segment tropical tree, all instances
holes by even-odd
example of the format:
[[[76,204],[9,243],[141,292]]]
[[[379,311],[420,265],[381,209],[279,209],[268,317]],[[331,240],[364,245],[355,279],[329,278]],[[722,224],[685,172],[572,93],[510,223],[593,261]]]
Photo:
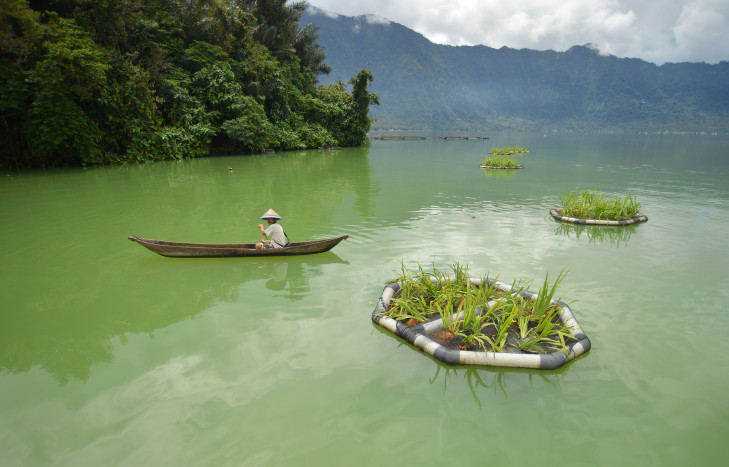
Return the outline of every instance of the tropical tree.
[[[99,134],[97,122],[88,114],[104,94],[107,82],[106,74],[110,67],[108,54],[91,40],[88,34],[72,21],[50,13],[46,17],[41,40],[39,58],[29,73],[27,79],[30,84],[30,105],[28,110],[29,124],[27,136],[34,154],[40,157],[42,166],[48,158],[67,164],[82,162],[93,162],[98,158],[100,149],[97,144]]]
[[[369,116],[369,105],[379,105],[379,95],[369,92],[368,88],[370,83],[374,80],[374,75],[369,69],[362,69],[357,75],[350,80],[353,87],[351,103],[348,116],[348,125],[349,135],[343,144],[352,145],[361,145],[366,141],[367,135],[371,127],[372,120]]]
[[[305,1],[290,2],[286,0],[257,0],[255,6],[255,14],[258,25],[254,37],[271,51],[276,57],[285,62],[292,55],[296,53],[293,46],[297,33],[299,18],[308,5]]]
[[[0,168],[119,163],[195,156],[209,153],[212,148],[234,148],[240,151],[259,151],[266,148],[297,149],[329,145],[357,145],[365,142],[370,125],[367,106],[377,104],[378,97],[367,90],[374,75],[365,69],[351,80],[352,95],[342,82],[329,86],[316,86],[317,76],[330,71],[318,40],[318,27],[310,24],[299,28],[299,18],[307,3],[265,0],[0,0],[0,139]]]

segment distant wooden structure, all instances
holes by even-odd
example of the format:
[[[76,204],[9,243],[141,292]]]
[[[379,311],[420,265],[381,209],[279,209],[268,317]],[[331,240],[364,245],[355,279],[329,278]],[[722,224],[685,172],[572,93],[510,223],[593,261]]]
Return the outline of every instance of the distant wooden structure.
[[[405,136],[371,136],[370,138],[374,140],[393,141],[403,140],[405,141],[428,140],[448,140],[452,141],[475,140],[489,140],[488,136],[483,137],[479,136],[476,137],[470,136]]]

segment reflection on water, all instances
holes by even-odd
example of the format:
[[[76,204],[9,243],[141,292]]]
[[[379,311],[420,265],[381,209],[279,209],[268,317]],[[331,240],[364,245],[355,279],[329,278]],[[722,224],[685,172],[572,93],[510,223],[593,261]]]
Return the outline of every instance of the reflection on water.
[[[555,370],[542,370],[537,372],[528,369],[495,367],[482,367],[463,365],[448,365],[421,351],[416,347],[403,340],[396,337],[388,331],[372,323],[373,332],[398,340],[396,348],[415,352],[428,359],[433,364],[434,372],[426,381],[432,386],[442,385],[441,393],[446,395],[452,385],[459,387],[464,383],[468,388],[474,403],[479,409],[483,407],[482,399],[485,395],[484,390],[492,393],[497,392],[507,400],[509,395],[508,383],[511,378],[515,382],[522,380],[521,376],[526,376],[530,386],[535,387],[535,381],[558,388],[560,384],[559,376],[567,373],[571,367],[588,356],[582,356]]]
[[[589,244],[602,244],[608,242],[613,246],[618,248],[627,246],[628,242],[637,229],[638,225],[614,226],[609,227],[603,226],[593,226],[581,225],[558,222],[558,226],[555,230],[555,234],[574,239],[578,242],[582,239],[586,239]]]
[[[471,393],[475,405],[479,408],[483,408],[482,399],[485,395],[484,390],[499,392],[504,398],[508,398],[508,386],[507,381],[509,374],[522,375],[527,374],[530,382],[535,378],[544,383],[556,386],[560,383],[558,378],[552,375],[559,372],[535,372],[526,370],[498,368],[488,369],[473,367],[450,367],[439,361],[435,368],[435,374],[428,381],[432,385],[442,379],[443,393],[447,392],[449,384],[460,384],[464,380]]]
[[[486,177],[497,178],[509,179],[515,176],[519,170],[524,170],[522,169],[515,169],[511,170],[503,169],[481,169]]]
[[[310,288],[309,283],[310,277],[321,276],[320,266],[324,264],[349,264],[331,251],[308,257],[293,257],[282,260],[278,257],[273,257],[271,261],[257,263],[262,274],[268,278],[265,283],[266,288],[274,292],[285,292],[279,295],[292,301],[299,301],[308,295]],[[302,258],[313,258],[311,259],[300,259]]]
[[[221,301],[232,303],[240,301],[240,287],[248,281],[264,280],[262,287],[275,292],[285,292],[279,295],[295,302],[310,294],[309,278],[323,275],[324,264],[349,264],[332,252],[303,256],[296,256],[281,260],[255,262],[249,259],[228,258],[170,259],[148,254],[140,249],[142,256],[136,261],[139,274],[129,274],[123,270],[115,270],[114,287],[101,296],[87,295],[86,302],[60,312],[52,309],[29,310],[21,305],[5,309],[0,330],[0,368],[11,373],[27,372],[34,367],[43,367],[62,386],[70,380],[88,381],[94,367],[114,361],[113,339],[118,338],[123,345],[130,334],[144,334],[154,337],[155,333],[183,320],[193,318]],[[35,303],[50,303],[63,292],[55,288],[34,291]]]
[[[431,463],[436,457],[470,466],[483,461],[483,451],[450,449],[457,445],[477,446],[487,440],[496,457],[511,465],[558,464],[565,451],[589,464],[713,465],[729,456],[722,437],[729,430],[724,401],[729,379],[724,369],[729,352],[727,303],[729,244],[728,138],[650,137],[620,135],[537,135],[521,133],[493,135],[487,145],[464,141],[375,142],[368,148],[215,158],[112,168],[15,174],[0,178],[0,278],[0,451],[14,455],[9,465],[316,465],[348,462],[356,452],[360,464]],[[591,353],[553,372],[446,366],[377,331],[370,319],[374,301],[401,266],[432,265],[444,270],[456,260],[475,275],[500,274],[502,279],[533,278],[536,284],[564,269],[571,272],[559,289],[593,342]],[[216,243],[257,241],[260,213],[271,207],[281,214],[292,242],[350,234],[332,253],[288,258],[162,258],[126,240],[128,232],[155,238]],[[619,228],[550,223],[549,210],[575,185],[612,193],[637,193],[650,222]],[[527,169],[477,172],[487,150],[508,145],[532,147]],[[434,427],[438,441],[423,449],[411,426]],[[554,436],[568,444],[555,450]],[[362,439],[379,448],[362,450]],[[525,438],[536,445],[523,450]],[[543,436],[548,425],[554,437]]]

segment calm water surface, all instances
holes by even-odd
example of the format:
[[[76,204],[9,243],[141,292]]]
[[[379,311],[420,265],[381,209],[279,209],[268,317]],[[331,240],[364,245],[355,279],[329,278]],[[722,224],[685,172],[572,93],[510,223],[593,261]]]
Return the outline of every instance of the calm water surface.
[[[115,168],[1,174],[0,187],[0,462],[2,466],[273,465],[486,465],[715,465],[729,457],[729,313],[729,138],[710,136],[586,136],[499,134],[486,141],[373,141],[370,148],[219,158]],[[448,270],[453,261],[468,266],[471,275],[534,280],[533,291],[546,277],[570,270],[558,293],[569,304],[593,343],[590,353],[556,371],[511,370],[443,365],[373,325],[369,317],[386,281],[393,278],[401,263]],[[259,216],[271,207],[284,217],[282,224],[293,241],[349,234],[350,238],[326,254],[287,258],[172,259],[160,257],[127,240],[127,235],[192,242],[257,242]],[[636,195],[649,222],[624,229],[588,228],[559,224],[547,216],[565,190],[598,189],[609,196]],[[523,171],[493,173],[477,168],[491,147],[507,145],[531,146]]]

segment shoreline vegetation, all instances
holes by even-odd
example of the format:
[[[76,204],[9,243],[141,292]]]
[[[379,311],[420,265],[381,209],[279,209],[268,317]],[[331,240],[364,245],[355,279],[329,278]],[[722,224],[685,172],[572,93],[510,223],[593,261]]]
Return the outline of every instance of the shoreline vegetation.
[[[0,16],[0,139],[0,170],[96,165],[111,165],[224,154],[366,145],[371,124],[368,107],[379,104],[379,97],[367,90],[375,75],[364,68],[347,82],[318,85],[318,77],[332,71],[324,62],[326,55],[318,42],[318,26],[298,24],[306,2],[248,0],[232,3],[225,0],[178,2],[34,2],[7,0]]]
[[[640,203],[637,200],[637,196],[629,194],[622,198],[605,198],[603,193],[595,190],[591,191],[586,190],[578,194],[578,188],[570,192],[564,192],[560,199],[563,206],[561,214],[565,216],[584,219],[611,220],[619,221],[634,218],[639,216]]]

